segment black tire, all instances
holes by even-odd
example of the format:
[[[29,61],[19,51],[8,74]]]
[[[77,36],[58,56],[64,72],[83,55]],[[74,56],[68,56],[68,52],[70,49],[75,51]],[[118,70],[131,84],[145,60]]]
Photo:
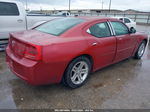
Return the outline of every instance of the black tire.
[[[88,78],[91,71],[91,64],[90,60],[86,57],[84,56],[80,56],[82,57],[79,57],[73,60],[68,66],[64,74],[62,81],[64,85],[73,89],[80,87],[86,83]],[[88,66],[89,70],[88,68],[88,73],[86,79],[80,84],[74,84],[72,80],[71,79],[71,72],[74,66],[79,62],[83,61],[82,62],[84,61]]]
[[[146,41],[142,41],[139,46],[134,56],[135,59],[141,59],[141,57],[142,57],[145,51],[146,45]],[[143,51],[142,55],[138,55],[140,54],[138,53],[140,49],[140,48],[144,43],[144,52]]]

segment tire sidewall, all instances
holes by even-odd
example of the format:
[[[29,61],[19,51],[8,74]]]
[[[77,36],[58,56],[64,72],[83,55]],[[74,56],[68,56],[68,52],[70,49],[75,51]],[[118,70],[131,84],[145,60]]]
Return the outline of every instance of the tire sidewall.
[[[86,83],[88,78],[91,71],[91,63],[89,59],[83,56],[79,57],[73,60],[69,65],[66,70],[64,78],[65,82],[66,83],[68,87],[73,88],[77,88],[85,84]],[[71,79],[71,71],[74,65],[80,61],[82,61],[86,62],[89,68],[87,77],[86,78],[81,84],[74,84]]]
[[[145,41],[142,41],[140,44],[136,53],[135,56],[136,59],[141,59],[141,57],[145,54],[143,53],[140,57],[138,53],[138,52],[141,45],[144,43],[145,46],[144,51],[145,53],[146,43]]]

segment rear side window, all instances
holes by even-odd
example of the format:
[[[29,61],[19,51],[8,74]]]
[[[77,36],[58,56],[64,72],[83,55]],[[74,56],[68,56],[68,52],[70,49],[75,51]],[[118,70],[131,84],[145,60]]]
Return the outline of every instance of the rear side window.
[[[128,20],[130,19],[124,18],[124,22],[126,23],[130,23],[132,21]]]
[[[14,3],[0,2],[0,16],[18,16],[19,14],[18,8],[16,4]]]
[[[87,32],[96,37],[100,37],[98,38],[103,37],[107,37],[111,36],[110,30],[108,25],[105,21],[105,23],[100,23],[96,24],[89,28]]]
[[[115,34],[118,35],[124,35],[129,33],[129,30],[128,29],[123,23],[119,22],[111,22],[112,25],[115,31]]]
[[[82,23],[83,22],[85,21],[83,19],[75,18],[67,18],[69,17],[66,18],[56,19],[46,23],[34,29],[45,33],[51,34],[57,36],[62,34],[71,28],[77,25],[78,24]]]

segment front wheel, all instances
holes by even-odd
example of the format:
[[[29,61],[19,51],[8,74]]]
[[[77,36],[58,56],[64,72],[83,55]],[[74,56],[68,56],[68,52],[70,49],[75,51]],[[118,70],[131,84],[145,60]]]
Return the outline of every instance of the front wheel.
[[[143,55],[145,51],[146,45],[146,41],[142,41],[138,48],[137,52],[135,54],[134,58],[137,59],[141,59],[141,58]]]
[[[75,59],[71,62],[67,68],[63,78],[63,83],[67,86],[71,88],[77,88],[83,85],[86,81],[90,73],[91,69],[91,64],[90,60],[86,57],[84,56],[80,56],[82,57],[79,57]]]

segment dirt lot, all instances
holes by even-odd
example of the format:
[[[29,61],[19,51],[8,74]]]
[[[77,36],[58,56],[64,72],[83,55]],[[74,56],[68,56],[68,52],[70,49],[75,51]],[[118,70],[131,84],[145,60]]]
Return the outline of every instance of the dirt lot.
[[[23,109],[44,108],[52,108],[50,109],[59,108],[72,108],[79,109],[83,108],[98,109],[103,108],[127,109],[140,108],[145,109],[150,108],[150,45],[146,48],[146,52],[141,60],[135,60],[131,58],[123,61],[114,65],[109,66],[92,74],[89,81],[82,88],[72,90],[65,87],[59,84],[55,85],[41,86],[36,87],[27,84],[23,81],[18,78],[11,72],[9,70],[6,65],[5,60],[5,56],[4,52],[0,52],[0,109],[20,109],[25,108]],[[147,33],[150,33],[150,26],[137,26],[137,30]]]

